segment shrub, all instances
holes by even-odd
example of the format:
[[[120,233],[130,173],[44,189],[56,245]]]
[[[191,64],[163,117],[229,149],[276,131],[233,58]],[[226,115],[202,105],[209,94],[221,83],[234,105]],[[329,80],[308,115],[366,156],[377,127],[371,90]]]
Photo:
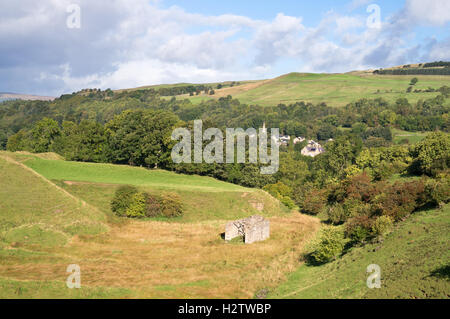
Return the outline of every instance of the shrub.
[[[441,132],[435,132],[430,134],[422,141],[416,144],[412,152],[412,157],[415,159],[410,168],[411,171],[419,174],[436,175],[439,171],[444,170],[450,167],[450,137],[448,134]]]
[[[374,235],[379,236],[381,236],[385,234],[392,228],[393,224],[393,220],[391,217],[387,216],[379,216],[375,221],[372,227],[372,231]]]
[[[148,217],[155,217],[160,216],[162,215],[161,198],[158,196],[150,194],[147,194],[146,201],[146,207],[145,216]]]
[[[412,213],[415,209],[424,204],[424,199],[423,199],[425,188],[423,181],[416,181],[401,183],[397,182],[394,184],[387,187],[382,194],[378,195],[373,201],[374,209],[378,215],[385,215],[390,216],[397,222]]]
[[[126,211],[126,215],[127,217],[136,218],[140,218],[145,217],[146,207],[146,198],[147,194],[145,193],[140,192],[133,194],[130,204],[127,210]]]
[[[323,208],[326,202],[326,195],[324,190],[321,190],[313,189],[307,193],[304,201],[301,208],[303,212],[308,214],[317,215]]]
[[[351,199],[351,198],[366,202],[369,202],[379,191],[375,185],[371,182],[371,178],[365,173],[352,177],[347,183],[346,191],[347,197]]]
[[[290,197],[292,193],[292,189],[291,188],[280,181],[275,184],[267,184],[262,188],[274,197],[281,201],[281,203],[291,209],[295,207],[295,203],[294,202]]]
[[[323,229],[320,238],[320,240],[311,256],[314,260],[316,262],[320,264],[328,262],[334,259],[341,254],[344,248],[344,240],[342,232],[338,229],[334,227],[328,227]]]
[[[341,204],[333,204],[335,205],[327,206],[326,208],[326,212],[329,219],[334,225],[339,224],[345,222],[348,218],[347,212],[346,212]]]
[[[450,176],[445,174],[441,174],[437,179],[429,179],[425,184],[425,197],[429,203],[435,206],[439,206],[444,203],[450,202]]]
[[[282,196],[280,199],[281,203],[283,204],[290,209],[293,209],[295,207],[295,203],[294,202],[290,197],[286,196]]]
[[[115,213],[119,216],[134,218],[153,217],[177,217],[183,215],[183,206],[181,201],[176,194],[166,194],[160,195],[150,194],[143,192],[139,192],[137,188],[132,186],[122,186],[117,191],[111,203],[111,207],[114,213]]]
[[[395,173],[395,170],[394,165],[384,161],[380,163],[380,164],[377,168],[373,169],[373,174],[374,180],[380,181],[382,180],[386,180],[390,177]]]
[[[126,212],[129,207],[131,204],[133,196],[134,195],[138,192],[137,188],[133,186],[126,185],[118,188],[116,192],[114,197],[111,202],[111,208],[114,213],[119,216],[126,216]]]
[[[362,215],[369,215],[371,210],[371,205],[354,198],[350,198],[345,200],[343,204],[343,208],[347,217],[347,219],[350,218]]]
[[[273,196],[277,198],[279,195],[284,196],[290,196],[292,193],[292,189],[288,186],[283,183],[283,182],[280,181],[275,184],[267,184],[262,188]]]
[[[366,215],[361,216],[357,216],[350,219],[345,225],[345,236],[351,239],[352,242],[359,243],[364,243],[367,239],[371,237],[371,232],[373,224],[373,219]]]
[[[183,215],[183,206],[181,201],[177,195],[173,194],[166,194],[161,196],[161,210],[162,216],[167,217],[177,217]]]

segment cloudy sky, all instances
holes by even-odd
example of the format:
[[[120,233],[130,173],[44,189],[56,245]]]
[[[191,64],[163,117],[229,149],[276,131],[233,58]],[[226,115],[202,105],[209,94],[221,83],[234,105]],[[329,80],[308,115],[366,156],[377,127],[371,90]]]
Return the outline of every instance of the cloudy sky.
[[[289,72],[345,72],[358,69],[377,68],[409,63],[450,59],[450,0],[423,0],[385,1],[349,0],[345,1],[327,0],[308,1],[296,0],[263,1],[259,0],[234,0],[220,1],[198,0],[0,0],[0,92],[13,92],[56,96],[90,87],[116,89],[163,83],[192,82],[198,83],[217,81],[271,78]]]

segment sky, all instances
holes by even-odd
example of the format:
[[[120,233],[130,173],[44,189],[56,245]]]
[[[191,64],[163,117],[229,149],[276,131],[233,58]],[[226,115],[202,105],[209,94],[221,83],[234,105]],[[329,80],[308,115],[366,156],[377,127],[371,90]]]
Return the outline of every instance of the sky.
[[[85,88],[118,89],[148,85],[185,82],[202,83],[232,80],[236,81],[271,78],[291,72],[336,73],[379,68],[412,63],[446,60],[450,62],[450,0],[381,0],[377,1],[357,0],[279,0],[275,1],[239,0],[215,1],[203,0],[0,0],[0,92],[9,92],[56,96]]]

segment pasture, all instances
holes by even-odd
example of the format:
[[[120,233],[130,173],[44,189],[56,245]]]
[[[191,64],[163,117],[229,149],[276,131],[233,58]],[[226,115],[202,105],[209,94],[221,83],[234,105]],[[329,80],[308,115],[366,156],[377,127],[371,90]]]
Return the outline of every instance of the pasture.
[[[187,98],[196,103],[213,98],[218,98],[230,95],[246,104],[256,104],[264,106],[275,106],[279,104],[289,104],[302,101],[314,103],[325,103],[330,106],[341,107],[349,103],[363,98],[374,99],[380,97],[394,103],[397,98],[407,98],[412,104],[421,99],[426,99],[434,97],[440,93],[432,92],[407,93],[406,91],[413,77],[417,77],[419,80],[412,90],[425,90],[429,88],[437,89],[445,85],[450,86],[450,76],[434,76],[428,75],[406,76],[361,74],[355,73],[335,74],[290,73],[273,79],[252,82],[233,87],[228,87],[218,90],[213,96],[202,94],[195,96],[183,95],[177,96],[177,100]]]

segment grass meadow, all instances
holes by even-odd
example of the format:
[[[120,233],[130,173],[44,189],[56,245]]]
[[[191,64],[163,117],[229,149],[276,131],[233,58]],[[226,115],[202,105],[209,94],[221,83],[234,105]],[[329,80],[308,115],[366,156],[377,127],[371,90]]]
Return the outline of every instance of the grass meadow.
[[[275,106],[281,103],[288,104],[302,101],[314,103],[320,103],[324,102],[331,106],[341,107],[353,101],[364,98],[373,99],[381,97],[392,103],[400,97],[407,98],[412,104],[421,99],[426,99],[434,97],[439,94],[435,92],[405,93],[413,76],[419,79],[413,90],[425,90],[429,88],[437,89],[445,85],[450,86],[450,76],[433,76],[425,75],[407,76],[360,74],[321,74],[299,73],[291,73],[272,79],[246,83],[233,87],[227,87],[216,91],[214,96],[203,94],[196,96],[183,95],[177,96],[178,100],[188,98],[195,104],[205,100],[231,95],[246,104],[256,104],[264,106]]]

